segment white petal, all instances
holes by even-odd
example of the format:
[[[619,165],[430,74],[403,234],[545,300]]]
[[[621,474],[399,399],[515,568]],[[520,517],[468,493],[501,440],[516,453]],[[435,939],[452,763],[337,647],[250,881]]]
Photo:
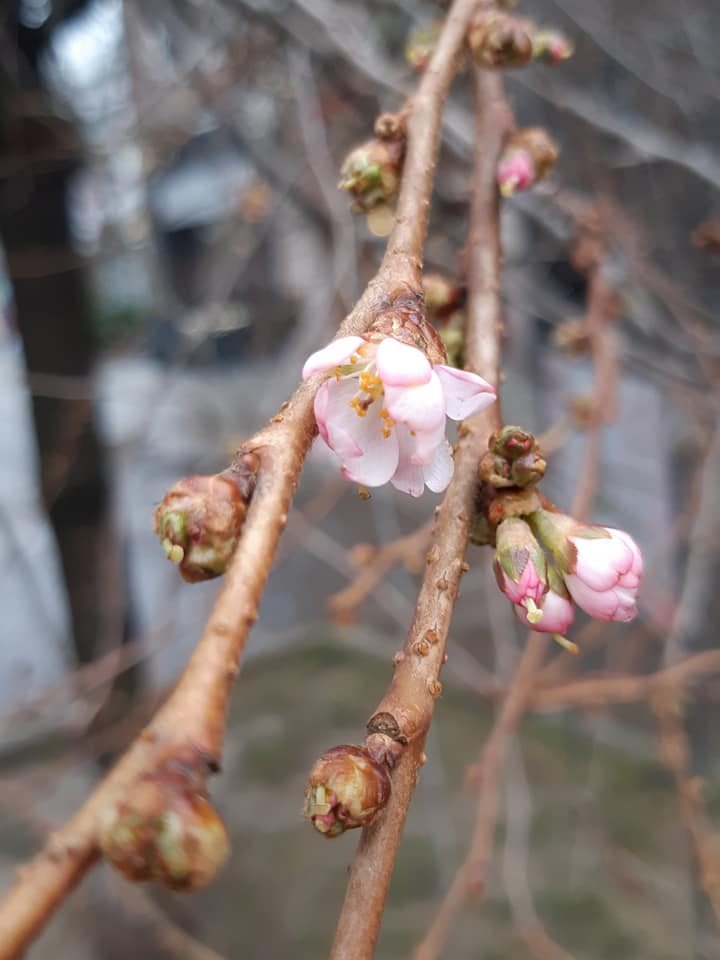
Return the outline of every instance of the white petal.
[[[632,568],[633,554],[629,546],[620,538],[606,538],[590,539],[577,536],[570,538],[577,550],[577,559],[574,573],[593,590],[601,591],[610,589],[616,585],[621,577]]]
[[[313,353],[305,362],[301,376],[306,379],[317,373],[327,371],[341,364],[366,342],[360,337],[356,336],[346,336],[333,341],[323,348]]]
[[[398,466],[399,453],[397,436],[394,430],[387,436],[383,435],[384,422],[380,416],[380,403],[376,401],[369,408],[365,417],[360,417],[350,408],[355,420],[351,427],[352,439],[356,443],[360,453],[344,459],[343,474],[349,479],[357,483],[368,486],[381,486],[392,478]]]
[[[399,463],[391,482],[394,487],[414,497],[420,497],[424,491],[425,485],[422,466],[414,463],[412,457],[415,446],[414,439],[403,425],[397,425],[393,431],[397,436],[399,447]]]
[[[432,367],[424,353],[418,349],[400,342],[391,337],[387,337],[378,346],[376,357],[376,366],[384,386],[399,387],[413,386],[425,384],[430,380]]]
[[[324,416],[324,433],[321,428],[321,435],[342,461],[362,455],[362,446],[359,438],[362,428],[362,420],[350,404],[358,390],[358,381],[353,378],[339,381],[330,379],[322,386],[317,396],[324,392],[326,399],[320,405],[320,411]],[[315,406],[316,420],[318,416],[318,405]]]
[[[495,389],[487,381],[473,373],[444,365],[435,365],[433,368],[440,380],[444,392],[447,416],[454,420],[462,420],[492,404],[496,399]]]
[[[385,386],[385,404],[393,420],[397,423],[405,423],[411,431],[426,431],[435,429],[445,421],[445,405],[442,388],[436,374],[432,371],[428,382],[419,386],[409,386],[403,387]]]
[[[449,484],[453,474],[454,466],[451,447],[447,440],[443,440],[436,448],[433,459],[423,468],[425,483],[432,492],[439,493],[444,491]]]

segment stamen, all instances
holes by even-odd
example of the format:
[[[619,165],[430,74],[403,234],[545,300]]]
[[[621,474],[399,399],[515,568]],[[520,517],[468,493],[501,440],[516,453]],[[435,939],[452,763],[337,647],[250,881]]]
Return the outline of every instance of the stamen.
[[[536,624],[540,622],[544,612],[539,608],[531,598],[527,598],[522,601],[522,605],[525,607],[527,620],[531,624]]]
[[[569,652],[576,655],[579,654],[579,648],[577,644],[558,634],[552,634],[552,639],[564,649]]]
[[[358,486],[358,494],[361,500],[366,501],[371,500],[371,495],[369,491],[366,487],[362,486]]]
[[[369,405],[357,394],[349,403],[349,404],[355,411],[358,416],[363,417],[367,416],[367,409]]]
[[[382,436],[387,439],[391,436],[393,426],[395,426],[395,422],[391,417],[387,408],[383,408],[380,412],[380,416],[385,422],[382,428]]]

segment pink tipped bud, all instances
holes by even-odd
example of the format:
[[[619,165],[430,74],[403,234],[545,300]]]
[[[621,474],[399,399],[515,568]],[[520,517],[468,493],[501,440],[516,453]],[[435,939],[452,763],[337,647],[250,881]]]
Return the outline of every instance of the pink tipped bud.
[[[529,519],[534,531],[552,553],[572,599],[589,615],[598,619],[625,622],[632,620],[637,614],[636,602],[643,571],[642,555],[635,541],[624,531],[581,523],[565,515],[542,510],[532,514]]]
[[[567,593],[563,588],[561,593],[549,588],[536,605],[529,609],[530,605],[515,604],[514,609],[517,616],[524,624],[534,631],[553,634],[564,635],[573,622],[575,614],[574,607]]]
[[[210,883],[228,856],[230,847],[226,828],[204,792],[194,787],[178,772],[163,770],[157,774],[145,776],[135,783],[125,796],[104,818],[99,841],[104,856],[127,879],[137,883],[150,880],[176,891],[192,891]]]
[[[533,58],[539,61],[552,66],[558,65],[570,59],[574,53],[574,46],[570,39],[560,31],[548,28],[539,30],[532,33]]]
[[[409,65],[418,72],[424,71],[428,64],[433,54],[443,26],[442,20],[428,24],[422,25],[412,32],[408,40],[405,50],[405,58]]]
[[[533,57],[533,46],[525,24],[521,20],[504,13],[494,13],[489,15],[484,13],[473,22],[468,33],[468,43],[475,62],[479,65],[488,68],[504,68],[525,66]]]
[[[190,583],[213,578],[224,573],[234,552],[239,539],[254,481],[254,473],[248,473],[241,476],[230,470],[225,473],[211,476],[190,476],[179,481],[165,496],[154,514],[155,530],[169,559],[178,565],[182,577]]]
[[[333,838],[350,829],[369,825],[381,809],[387,804],[392,788],[387,768],[374,760],[364,748],[348,745],[341,745],[333,748],[322,755],[311,771],[306,791],[304,817],[310,821],[316,830],[328,838]]]
[[[348,192],[352,198],[352,209],[356,212],[367,212],[389,201],[396,193],[399,185],[404,154],[404,140],[395,140],[374,138],[354,149],[348,154],[342,166],[339,188]]]
[[[557,146],[542,128],[527,128],[514,136],[505,148],[498,162],[497,179],[501,194],[507,197],[517,192],[528,189],[547,175],[555,164],[558,154]]]
[[[515,604],[521,604],[528,612],[528,617],[532,622],[538,604],[547,588],[546,559],[528,524],[523,519],[512,517],[504,520],[498,526],[496,536],[495,571],[498,584],[503,593]]]

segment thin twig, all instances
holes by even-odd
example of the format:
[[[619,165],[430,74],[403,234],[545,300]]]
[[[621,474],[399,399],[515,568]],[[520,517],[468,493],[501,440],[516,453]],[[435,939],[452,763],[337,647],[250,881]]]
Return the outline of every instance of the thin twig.
[[[462,424],[455,460],[455,474],[435,520],[434,537],[414,617],[403,651],[397,656],[393,680],[374,717],[382,716],[396,728],[394,738],[406,743],[393,774],[393,792],[385,812],[363,832],[353,863],[331,955],[334,960],[367,960],[372,957],[400,839],[423,756],[423,745],[441,687],[438,678],[444,661],[447,637],[462,572],[477,484],[477,462],[487,446],[488,435],[500,424],[497,404],[486,413],[475,416]],[[465,357],[469,367],[493,383],[498,383],[500,312],[500,252],[498,226],[498,194],[494,175],[507,130],[508,115],[499,75],[487,72],[477,75],[478,125],[468,257],[469,298]]]

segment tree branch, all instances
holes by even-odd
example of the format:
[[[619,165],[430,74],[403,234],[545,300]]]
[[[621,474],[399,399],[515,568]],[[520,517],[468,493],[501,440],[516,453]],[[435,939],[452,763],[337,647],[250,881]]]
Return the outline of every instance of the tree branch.
[[[369,725],[371,732],[379,718],[396,743],[405,744],[393,773],[391,798],[383,814],[363,832],[351,869],[349,882],[331,954],[332,960],[368,960],[373,954],[395,859],[419,769],[424,761],[423,747],[441,685],[438,679],[445,659],[446,642],[461,577],[478,480],[477,468],[491,432],[499,426],[499,411],[497,406],[462,423],[455,457],[455,473],[437,515],[433,541],[414,616],[403,651],[397,655],[393,680]],[[495,384],[498,380],[500,316],[500,258],[498,198],[495,169],[508,130],[508,114],[499,73],[477,72],[478,124],[468,256],[469,299],[465,357],[468,367]]]

